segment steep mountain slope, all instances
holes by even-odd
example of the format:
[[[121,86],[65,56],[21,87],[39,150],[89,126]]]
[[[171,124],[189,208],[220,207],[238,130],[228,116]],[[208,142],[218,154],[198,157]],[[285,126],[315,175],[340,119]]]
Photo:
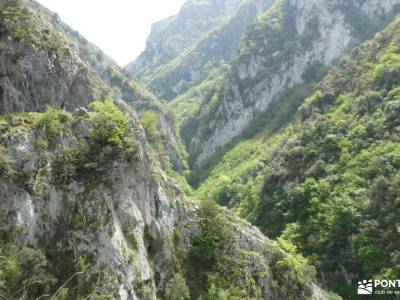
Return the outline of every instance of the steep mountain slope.
[[[168,115],[165,108],[157,98],[135,81],[126,77],[120,67],[95,46],[90,43],[67,25],[62,22],[57,15],[34,1],[2,1],[2,7],[0,21],[2,32],[0,36],[0,112],[43,111],[46,105],[66,106],[69,111],[81,106],[86,108],[90,102],[96,99],[104,99],[110,96],[116,99],[121,99],[131,104],[140,115],[147,111],[153,111],[157,113],[157,126],[163,129],[165,133],[160,139],[160,152],[165,152],[171,161],[173,168],[177,171],[182,172],[184,167],[171,119]]]
[[[246,35],[241,43],[240,54],[231,64],[221,83],[213,86],[201,103],[199,110],[183,124],[181,132],[191,156],[192,165],[197,169],[215,155],[216,151],[240,135],[257,116],[267,110],[272,102],[279,100],[282,92],[299,84],[307,82],[309,77],[330,65],[353,45],[357,44],[369,34],[373,33],[391,20],[399,8],[400,1],[330,1],[314,0],[310,1],[288,0],[276,1],[273,7],[262,15],[255,26]]]
[[[258,0],[241,0],[229,1],[213,0],[203,1],[194,0],[186,2],[178,15],[154,25],[146,49],[137,60],[126,67],[127,71],[141,79],[158,95],[163,99],[170,100],[202,81],[215,69],[219,69],[221,64],[237,52],[241,38],[247,28],[253,23],[260,14],[272,5],[273,0],[264,1]]]
[[[277,244],[267,239],[256,229],[212,205],[204,205],[198,212],[193,204],[184,201],[180,189],[167,179],[155,160],[133,112],[123,103],[119,104],[124,114],[110,101],[96,103],[94,112],[87,116],[49,110],[42,114],[20,114],[1,117],[0,154],[1,251],[0,296],[7,298],[15,296],[33,300],[44,294],[54,294],[64,299],[78,299],[99,296],[109,299],[179,299],[190,293],[195,300],[200,295],[215,300],[221,294],[235,299],[332,299],[314,284],[314,271],[300,255],[284,253]]]
[[[178,56],[183,51],[201,38],[201,36],[219,23],[222,19],[236,8],[240,1],[238,0],[223,1],[219,0],[210,0],[204,1],[190,0],[185,2],[178,15],[166,19],[157,23],[152,26],[151,34],[147,41],[147,45],[146,49],[138,58],[138,59],[127,66],[127,70],[140,77],[151,74],[153,70]]]
[[[157,99],[136,82],[127,78],[119,67],[99,49],[61,21],[57,15],[32,0],[24,1],[3,1],[1,13],[2,34],[0,42],[2,59],[2,91],[1,112],[17,111],[44,110],[44,103],[49,104],[53,103],[58,105],[64,102],[70,105],[70,109],[76,108],[78,102],[82,107],[97,98],[104,98],[107,94],[133,104],[139,112],[149,108],[161,110],[162,106]],[[32,78],[23,77],[27,73],[32,73]],[[46,73],[53,76],[45,77]],[[17,84],[12,86],[9,82]],[[4,102],[6,98],[10,103]],[[26,2],[26,6],[21,4]]]
[[[0,113],[16,111],[35,111],[42,110],[45,104],[67,102],[72,108],[79,105],[86,106],[90,100],[101,96],[102,91],[92,84],[91,75],[80,59],[76,48],[71,48],[58,32],[53,30],[43,17],[32,13],[27,7],[23,7],[19,1],[2,1],[0,12],[1,31],[0,40],[1,69],[0,96]]]
[[[302,253],[316,265],[321,279],[346,299],[360,299],[355,295],[354,282],[361,278],[396,278],[400,277],[399,260],[400,233],[399,229],[400,193],[399,187],[400,127],[399,73],[400,61],[400,20],[396,20],[384,31],[351,52],[350,56],[341,61],[338,67],[332,70],[318,86],[315,92],[301,107],[294,122],[285,130],[270,135],[258,146],[255,142],[261,140],[259,135],[239,144],[226,154],[197,192],[199,198],[212,198],[221,203],[231,206],[258,226],[270,237],[281,237],[294,243]]]
[[[138,113],[140,113],[148,109],[155,110],[162,112],[163,108],[159,100],[136,81],[128,78],[117,64],[97,47],[88,41],[76,31],[60,20],[59,16],[33,0],[29,0],[25,2],[33,9],[38,12],[40,16],[45,17],[57,32],[61,33],[66,43],[71,43],[71,48],[76,48],[81,59],[92,73],[99,77],[104,85],[111,89],[114,97],[125,101],[132,104]]]
[[[121,101],[110,99],[124,90],[111,91],[101,73],[103,65],[96,64],[100,58],[86,60],[82,46],[68,39],[68,31],[57,19],[50,22],[49,12],[31,1],[0,0],[1,91],[0,136],[0,298],[8,299],[167,299],[338,299],[333,295],[329,295],[316,285],[314,268],[286,241],[274,242],[266,238],[255,228],[212,203],[204,203],[200,208],[186,200],[179,187],[165,173],[154,144],[149,142],[152,130],[143,130],[149,118],[138,118],[133,108],[136,99]],[[79,107],[87,106],[96,96],[107,100],[91,102],[89,112]],[[45,107],[50,104],[60,106],[64,101],[68,109]]]

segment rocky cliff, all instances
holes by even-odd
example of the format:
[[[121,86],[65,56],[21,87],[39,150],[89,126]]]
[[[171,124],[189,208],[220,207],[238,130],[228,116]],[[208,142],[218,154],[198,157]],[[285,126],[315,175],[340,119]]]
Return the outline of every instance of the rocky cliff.
[[[184,124],[182,133],[192,157],[194,167],[200,167],[215,154],[217,150],[225,145],[243,132],[246,127],[261,113],[265,112],[273,101],[278,101],[282,92],[294,86],[305,82],[325,66],[330,66],[351,47],[383,27],[399,9],[399,1],[378,1],[372,0],[360,2],[354,1],[320,1],[283,0],[275,2],[273,7],[262,15],[256,24],[243,39],[238,58],[232,62],[230,70],[226,72],[223,82],[205,97],[196,115]]]
[[[56,32],[44,17],[34,13],[17,1],[2,1],[0,12],[1,31],[0,38],[0,65],[1,82],[0,87],[0,112],[27,111],[38,111],[43,109],[46,104],[60,104],[65,101],[72,107],[88,105],[89,99],[100,97],[101,91],[91,84],[90,74],[80,58],[77,49],[69,45],[60,33]]]
[[[57,15],[34,1],[4,1],[0,19],[2,31],[0,43],[2,59],[2,94],[7,96],[1,97],[2,112],[44,110],[44,104],[55,104],[59,105],[63,102],[73,109],[79,105],[84,106],[94,99],[103,98],[108,95],[132,103],[139,113],[146,109],[162,109],[160,102],[137,82],[126,77],[118,66],[98,48],[89,42],[77,32],[61,21]],[[30,79],[26,74],[33,74]]]
[[[269,240],[253,227],[215,206],[198,208],[186,200],[178,187],[170,181],[159,167],[151,148],[146,143],[144,134],[132,110],[125,103],[119,103],[119,109],[110,101],[94,103],[95,112],[89,114],[60,112],[50,110],[40,114],[27,113],[2,116],[0,124],[1,212],[0,234],[2,239],[0,264],[2,268],[0,293],[5,298],[15,295],[31,299],[50,293],[59,299],[72,299],[101,296],[110,299],[177,299],[191,293],[194,299],[201,296],[223,293],[241,298],[268,299],[328,299],[332,298],[314,284],[314,270],[300,256],[285,253],[276,243]],[[122,135],[118,133],[114,128],[120,128]]]
[[[53,15],[32,1],[15,1],[1,0],[0,5],[0,64],[1,68],[0,161],[0,297],[7,299],[34,299],[40,298],[61,299],[240,299],[335,299],[316,285],[314,268],[287,243],[270,241],[255,228],[215,205],[206,202],[199,207],[186,199],[181,190],[165,173],[157,148],[147,140],[152,138],[143,128],[144,120],[137,117],[135,110],[136,99],[112,100],[113,96],[127,96],[122,87],[131,85],[125,77],[114,86],[120,91],[110,91],[110,82],[102,71],[104,66],[112,66],[112,62],[100,63],[104,58],[90,58],[90,53],[83,55],[85,43]],[[117,68],[117,78],[124,75]],[[75,36],[78,40],[71,41],[68,37]],[[108,98],[93,102],[93,98]]]
[[[161,65],[175,58],[183,51],[201,38],[201,36],[215,26],[238,5],[240,1],[236,0],[229,1],[213,0],[201,1],[192,0],[185,2],[178,15],[159,22],[153,25],[150,37],[148,38],[146,50],[139,57],[136,61],[127,66],[128,71],[139,76],[145,75],[149,72]]]
[[[166,133],[162,138],[163,145],[176,171],[182,172],[183,166],[181,155],[177,148],[177,138],[173,129],[171,118],[167,115],[166,110],[161,102],[136,81],[127,77],[119,66],[99,49],[88,41],[77,32],[61,21],[57,15],[34,1],[3,1],[0,20],[1,29],[0,42],[0,112],[43,111],[47,105],[64,106],[67,110],[72,111],[78,107],[87,107],[90,102],[97,99],[103,99],[110,96],[116,99],[120,99],[131,104],[139,115],[147,111],[152,111],[158,114],[159,128],[164,128]]]
[[[259,15],[272,5],[273,0],[263,1],[256,0],[248,1],[213,1],[187,1],[177,16],[168,19],[155,24],[148,40],[146,50],[132,63],[125,68],[128,72],[146,82],[148,87],[163,99],[170,100],[183,93],[191,87],[196,85],[208,77],[210,73],[218,69],[237,52],[242,36],[248,27],[253,24]]]
[[[32,0],[26,1],[27,5],[41,16],[46,18],[52,28],[61,34],[65,41],[65,43],[69,43],[71,47],[76,49],[82,61],[88,69],[105,87],[111,89],[113,97],[123,100],[132,104],[139,114],[146,110],[155,110],[161,112],[164,110],[162,105],[158,99],[141,85],[137,80],[128,78],[120,67],[98,47],[92,44],[75,30],[63,22],[58,15]]]

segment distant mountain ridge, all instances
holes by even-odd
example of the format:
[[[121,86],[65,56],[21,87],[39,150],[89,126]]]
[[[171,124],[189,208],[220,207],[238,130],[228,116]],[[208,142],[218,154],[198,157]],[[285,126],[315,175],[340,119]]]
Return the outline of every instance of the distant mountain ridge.
[[[342,1],[322,1],[318,0],[308,1],[281,0],[275,2],[274,6],[263,14],[243,38],[239,54],[230,64],[223,76],[222,82],[204,97],[196,113],[182,125],[181,134],[186,143],[188,151],[192,158],[192,163],[195,168],[201,167],[221,148],[243,132],[257,116],[268,110],[271,103],[279,100],[281,93],[295,85],[305,83],[320,73],[362,40],[381,29],[392,20],[400,9],[398,1],[383,1],[369,0],[362,3]]]
[[[236,0],[232,1],[212,0],[203,1],[192,0],[185,3],[178,15],[156,23],[148,40],[146,50],[133,62],[124,69],[144,82],[160,97],[169,101],[205,79],[214,68],[218,68],[220,63],[224,61],[229,61],[238,49],[241,38],[249,25],[253,24],[258,16],[273,4],[272,0],[263,1],[259,0]]]

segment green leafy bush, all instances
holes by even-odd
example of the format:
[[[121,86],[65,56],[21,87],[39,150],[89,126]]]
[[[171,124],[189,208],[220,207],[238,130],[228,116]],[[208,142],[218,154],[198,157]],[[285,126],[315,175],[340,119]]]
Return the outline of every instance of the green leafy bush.
[[[297,248],[291,243],[283,239],[278,239],[280,247],[288,254],[281,259],[275,266],[278,271],[284,272],[288,272],[297,279],[296,281],[301,285],[300,288],[304,288],[306,282],[311,282],[315,280],[316,271],[314,267],[310,266],[307,260],[303,256],[299,254]],[[282,276],[279,278],[285,280]],[[284,282],[281,283],[284,284]]]
[[[47,106],[46,111],[43,113],[36,115],[34,122],[35,127],[43,132],[46,139],[50,148],[54,148],[57,143],[57,138],[61,132],[63,128],[60,119],[60,112],[56,109],[50,106]]]
[[[49,292],[56,280],[48,271],[48,263],[43,253],[39,250],[26,247],[20,249],[10,244],[0,246],[0,296],[5,299],[22,299],[27,295],[39,297]]]
[[[107,99],[104,101],[96,101],[91,104],[91,108],[95,110],[95,114],[93,119],[94,127],[91,133],[93,140],[100,145],[105,146],[109,145],[122,152],[127,141],[127,132],[129,123],[126,115],[120,111],[118,107],[114,103],[112,99]]]

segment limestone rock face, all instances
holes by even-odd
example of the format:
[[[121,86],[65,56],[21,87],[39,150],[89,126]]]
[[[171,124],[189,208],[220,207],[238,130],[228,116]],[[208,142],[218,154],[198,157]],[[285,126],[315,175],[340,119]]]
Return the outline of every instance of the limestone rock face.
[[[385,1],[369,0],[361,2],[332,1],[316,0],[309,1],[297,0],[275,1],[274,6],[260,17],[256,26],[244,37],[239,56],[232,64],[231,70],[225,75],[224,83],[218,92],[218,104],[211,108],[205,102],[200,110],[200,117],[196,117],[196,125],[190,124],[190,137],[185,139],[194,158],[194,167],[200,167],[215,154],[218,149],[224,146],[242,133],[254,118],[268,109],[272,101],[277,100],[282,92],[305,81],[305,74],[317,65],[330,66],[348,50],[365,38],[365,32],[374,33],[380,28],[361,28],[362,24],[371,24],[375,18],[391,20],[399,8],[400,1]]]
[[[82,256],[93,257],[91,274],[99,274],[103,272],[109,275],[99,287],[106,294],[110,293],[119,299],[154,299],[157,288],[153,286],[149,298],[139,298],[140,288],[133,286],[133,282],[154,284],[154,277],[158,275],[160,288],[173,269],[171,261],[172,249],[168,243],[172,236],[179,211],[174,209],[172,202],[182,200],[182,194],[173,183],[168,183],[161,170],[154,168],[145,146],[143,133],[137,136],[141,143],[139,157],[132,163],[117,159],[110,163],[110,170],[104,170],[95,161],[92,173],[97,175],[91,179],[60,181],[55,174],[57,156],[52,153],[45,154],[37,149],[37,132],[18,126],[13,130],[1,136],[1,144],[15,163],[17,174],[24,174],[25,182],[15,179],[2,181],[0,230],[2,234],[18,233],[11,237],[14,242],[26,246],[44,247],[46,245],[56,245],[66,264],[75,264],[75,259]],[[62,133],[58,138],[56,152],[61,153],[74,144],[72,137],[64,137]],[[82,121],[74,130],[74,138],[84,139],[92,124]],[[156,258],[150,264],[148,251],[150,237],[159,242],[159,247],[151,250]],[[62,173],[67,172],[67,165],[60,166]],[[136,241],[134,246],[131,241],[133,237]],[[166,193],[172,193],[169,198]]]
[[[59,105],[64,102],[73,107],[80,105],[87,105],[89,101],[98,95],[98,91],[90,85],[89,72],[80,58],[77,49],[66,44],[60,35],[55,32],[49,24],[38,16],[32,14],[29,10],[18,7],[13,8],[10,4],[10,15],[4,16],[6,10],[3,10],[3,15],[0,19],[0,27],[2,31],[0,35],[0,113],[19,111],[40,111],[48,104],[55,104]],[[28,29],[21,29],[26,17],[31,21],[25,26],[33,26]]]
[[[225,1],[217,0],[210,0],[204,1],[190,0],[185,3],[177,16],[170,17],[153,25],[150,37],[148,39],[146,49],[137,60],[128,66],[127,70],[137,75],[145,74],[145,70],[151,66],[155,67],[164,63],[174,58],[200,38],[206,32],[211,28],[220,22],[221,18],[230,13],[238,4],[240,0]]]
[[[166,129],[165,142],[170,157],[176,170],[182,173],[183,165],[181,154],[176,150],[177,139],[170,120],[162,103],[135,80],[127,77],[119,66],[99,49],[88,41],[77,32],[61,21],[59,16],[32,0],[10,1],[2,0],[0,4],[1,11],[0,26],[0,113],[44,111],[47,105],[59,107],[73,112],[78,107],[86,107],[94,100],[104,99],[110,97],[123,100],[135,108],[136,112],[140,115],[145,111],[154,111],[158,113],[160,118],[160,126]]]
[[[76,165],[68,156],[71,151],[83,143],[89,143],[93,125],[88,117],[71,115],[73,122],[64,124],[64,129],[54,137],[56,143],[50,147],[50,140],[43,143],[45,128],[38,127],[34,121],[36,114],[29,114],[2,121],[0,139],[1,158],[8,157],[7,161],[12,161],[13,175],[0,178],[0,235],[6,237],[7,242],[23,247],[33,247],[45,251],[49,261],[62,275],[58,275],[61,284],[76,272],[75,266],[82,260],[89,264],[82,280],[96,281],[96,293],[116,299],[164,299],[165,286],[178,270],[177,265],[184,265],[197,259],[192,250],[200,236],[207,235],[208,228],[201,223],[209,216],[199,213],[196,205],[186,200],[177,185],[165,176],[164,172],[157,167],[143,133],[133,113],[124,104],[120,104],[130,116],[130,122],[137,133],[135,139],[138,146],[135,157],[116,155],[110,146],[104,147],[97,155],[95,160]],[[283,261],[287,255],[276,243],[267,239],[256,228],[234,216],[227,210],[217,208],[209,211],[223,230],[217,232],[223,242],[217,253],[222,260],[227,259],[246,265],[237,279],[244,282],[252,278],[265,299],[335,299],[322,291],[310,278],[301,284],[291,267],[277,269],[278,261]],[[82,153],[88,157],[94,156]]]
[[[127,72],[145,81],[151,89],[163,99],[170,100],[183,93],[206,78],[213,68],[219,68],[219,64],[229,60],[237,51],[242,37],[248,27],[255,22],[257,17],[273,4],[273,0],[263,1],[256,0],[246,1],[235,0],[231,1],[223,1],[215,0],[201,1],[193,0],[185,3],[178,15],[167,19],[153,25],[152,33],[148,39],[146,50],[133,62],[126,67]]]
[[[131,104],[140,112],[149,109],[161,111],[162,106],[158,99],[148,92],[137,82],[126,77],[120,67],[99,49],[90,43],[77,32],[61,21],[59,16],[32,0],[4,1],[0,4],[2,8],[0,44],[1,53],[0,68],[0,112],[33,111],[43,111],[46,105],[60,105],[64,103],[67,109],[72,110],[79,106],[85,106],[91,101],[109,96],[117,99],[121,99]]]

